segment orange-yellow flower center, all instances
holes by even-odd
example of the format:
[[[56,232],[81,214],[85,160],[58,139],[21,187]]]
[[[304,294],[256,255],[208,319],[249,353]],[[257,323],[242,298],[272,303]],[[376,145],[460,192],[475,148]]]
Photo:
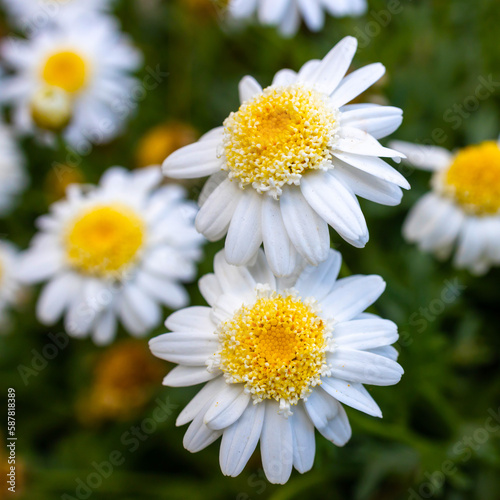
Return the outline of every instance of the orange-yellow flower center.
[[[267,399],[274,399],[280,403],[281,410],[285,413],[289,412],[290,406],[307,397],[313,387],[321,383],[319,378],[328,371],[326,363],[326,353],[331,335],[331,326],[318,315],[314,302],[309,300],[303,301],[291,290],[280,293],[263,289],[259,291],[256,303],[250,307],[244,306],[236,312],[233,318],[221,324],[218,328],[219,339],[222,347],[216,358],[215,365],[222,370],[228,383],[242,383],[257,402]]]
[[[42,73],[43,78],[47,85],[58,87],[70,93],[75,93],[82,89],[86,83],[88,70],[85,60],[77,53],[70,51],[62,51],[49,56],[44,65]]]
[[[445,190],[467,211],[476,215],[488,215],[497,214],[500,210],[500,148],[497,142],[488,141],[477,145],[467,147],[458,152],[452,164],[444,175]]]
[[[259,193],[268,192],[275,197],[280,196],[284,184],[299,184],[302,175],[306,170],[325,169],[331,167],[331,148],[334,144],[338,128],[337,111],[329,105],[327,97],[312,89],[297,84],[285,87],[270,87],[258,96],[242,104],[239,110],[228,117],[224,123],[224,152],[229,176],[239,181],[241,188],[251,184]]]
[[[83,274],[116,279],[120,278],[123,272],[134,264],[144,243],[145,237],[145,228],[144,221],[133,211],[126,206],[116,205],[96,206],[77,217],[68,229],[66,236],[66,253],[68,261],[72,266]]]

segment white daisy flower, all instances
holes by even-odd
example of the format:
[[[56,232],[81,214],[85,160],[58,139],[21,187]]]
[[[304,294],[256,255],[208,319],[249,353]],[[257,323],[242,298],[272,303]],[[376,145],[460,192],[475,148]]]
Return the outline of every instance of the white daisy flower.
[[[345,77],[357,47],[356,39],[347,36],[322,61],[314,60],[306,63],[298,73],[286,69],[277,73],[271,86],[263,90],[253,78],[245,76],[240,85],[241,108],[227,118],[223,127],[214,129],[194,144],[178,150],[166,159],[163,167],[165,175],[175,178],[195,178],[211,175],[200,198],[201,209],[196,220],[196,228],[213,242],[227,236],[225,245],[228,262],[234,265],[245,265],[251,262],[262,242],[271,268],[276,275],[283,276],[293,273],[299,255],[315,266],[327,258],[330,245],[329,224],[347,241],[357,247],[364,247],[369,238],[367,226],[356,195],[384,205],[398,205],[402,196],[401,187],[410,188],[405,178],[379,157],[388,157],[399,161],[402,153],[383,147],[377,140],[397,130],[402,120],[402,111],[398,108],[367,104],[346,105],[380,78],[386,69],[379,63],[366,66]]]
[[[0,123],[0,216],[8,213],[12,208],[18,194],[26,187],[27,181],[27,176],[25,170],[24,159],[10,130],[6,125]]]
[[[14,23],[21,28],[26,35],[31,35],[47,27],[59,23],[66,16],[70,16],[74,17],[88,14],[90,12],[96,12],[108,10],[112,0],[5,0],[1,0],[1,2]]]
[[[37,315],[42,324],[53,325],[64,313],[67,333],[75,337],[83,337],[91,334],[97,344],[107,344],[114,338],[118,319],[133,336],[142,336],[160,323],[162,314],[160,303],[174,309],[188,305],[189,299],[187,292],[180,282],[193,280],[196,275],[195,263],[201,256],[202,237],[194,229],[195,204],[185,200],[185,192],[180,186],[172,185],[158,187],[161,177],[160,169],[156,167],[130,172],[116,166],[105,173],[98,187],[73,185],[68,188],[67,199],[53,204],[50,214],[39,218],[38,225],[40,231],[23,257],[20,266],[20,275],[24,281],[32,283],[48,281],[42,292],[37,305]]]
[[[311,31],[319,31],[323,28],[325,20],[325,12],[335,17],[354,16],[363,15],[367,9],[366,0],[230,0],[227,7],[231,16],[236,19],[246,19],[257,13],[259,20],[262,24],[277,26],[283,36],[292,36],[298,31],[302,18]]]
[[[32,133],[37,130],[64,131],[64,138],[78,151],[85,150],[90,143],[104,143],[115,137],[121,130],[123,122],[133,108],[132,91],[138,82],[129,75],[139,67],[142,55],[131,45],[128,38],[119,31],[116,23],[104,16],[95,15],[70,20],[54,29],[48,29],[27,40],[9,38],[0,46],[5,62],[14,73],[0,79],[0,98],[3,103],[13,107],[13,122],[20,133]]]
[[[167,319],[166,326],[173,331],[150,340],[150,346],[154,356],[179,364],[165,378],[164,385],[182,387],[208,382],[178,416],[177,426],[191,422],[184,438],[184,447],[191,452],[199,452],[221,436],[220,461],[222,472],[230,477],[240,474],[259,442],[265,474],[271,483],[286,483],[294,466],[301,474],[312,468],[315,454],[314,428],[336,445],[342,446],[350,439],[351,429],[342,403],[374,416],[382,417],[380,409],[362,384],[386,386],[398,383],[404,371],[397,362],[397,351],[390,345],[398,339],[396,324],[362,312],[384,292],[385,282],[378,276],[355,276],[337,280],[341,262],[340,253],[330,250],[326,261],[318,267],[308,267],[292,280],[276,279],[267,264],[263,252],[259,252],[256,262],[247,268],[228,265],[222,251],[215,256],[215,272],[200,279],[200,290],[211,307],[192,307],[176,312]]]
[[[1,331],[7,330],[9,319],[9,311],[18,304],[20,296],[21,288],[19,281],[15,273],[19,260],[19,256],[16,248],[11,243],[4,240],[0,240],[0,323]]]
[[[440,258],[448,258],[456,246],[454,264],[459,268],[465,268],[476,274],[486,273],[491,266],[500,264],[500,142],[489,141],[467,147],[452,153],[440,147],[418,145],[395,141],[393,145],[408,155],[407,162],[418,168],[434,172],[432,179],[432,191],[421,198],[411,211],[403,227],[403,234],[408,241],[419,245],[421,250],[433,253]]]

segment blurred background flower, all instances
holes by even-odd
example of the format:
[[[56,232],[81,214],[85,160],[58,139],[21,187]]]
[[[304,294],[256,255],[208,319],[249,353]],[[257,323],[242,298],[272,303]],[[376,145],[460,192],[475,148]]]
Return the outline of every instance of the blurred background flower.
[[[194,455],[182,448],[183,429],[175,428],[176,417],[197,392],[198,387],[172,390],[155,382],[145,404],[129,412],[126,419],[111,416],[86,422],[83,413],[92,414],[90,399],[99,378],[95,370],[112,346],[98,347],[89,339],[67,339],[62,320],[47,328],[36,319],[36,294],[9,310],[11,331],[0,337],[0,375],[5,399],[7,386],[17,389],[18,456],[25,465],[26,475],[19,470],[20,499],[49,500],[75,498],[135,500],[203,500],[327,498],[361,500],[497,500],[500,487],[499,396],[500,392],[498,316],[500,268],[494,267],[480,279],[405,242],[401,229],[410,209],[429,189],[429,173],[402,164],[399,168],[413,186],[398,207],[387,207],[361,200],[371,239],[364,250],[353,249],[332,232],[332,243],[344,256],[341,278],[353,274],[379,274],[388,284],[374,311],[398,324],[400,335],[397,345],[405,375],[399,385],[368,390],[384,413],[383,421],[346,408],[354,436],[343,449],[318,438],[314,467],[306,476],[294,472],[285,487],[267,483],[259,455],[255,453],[238,479],[221,475],[218,448],[215,444]],[[375,61],[383,62],[390,77],[359,100],[403,108],[405,120],[393,138],[413,143],[441,146],[449,151],[492,140],[500,129],[500,95],[498,30],[500,10],[494,0],[414,1],[368,0],[368,11],[361,17],[326,17],[323,30],[313,34],[303,22],[294,38],[284,39],[275,27],[250,22],[228,23],[210,0],[118,0],[102,3],[112,20],[114,37],[126,32],[145,61],[137,71],[133,91],[121,109],[123,131],[110,141],[77,151],[58,133],[49,148],[31,134],[16,136],[30,183],[15,191],[10,214],[0,216],[0,238],[25,251],[35,233],[35,219],[48,212],[54,199],[61,199],[65,187],[73,182],[95,185],[110,166],[122,165],[131,170],[152,160],[139,161],[139,143],[157,125],[182,123],[200,133],[218,126],[239,104],[237,86],[243,75],[251,74],[266,87],[280,68],[299,68],[308,60],[320,58],[345,35],[357,36],[360,45],[353,70]],[[23,48],[49,27],[45,23],[32,33],[5,11],[0,16],[0,35],[4,44],[19,39]],[[222,242],[207,244],[195,278],[213,272],[213,257],[222,247]],[[5,147],[0,148],[0,194],[4,185],[3,165],[8,176],[18,171]],[[207,305],[194,282],[184,286],[193,305]],[[188,199],[198,200],[204,181],[192,181],[187,185]],[[141,151],[171,151],[170,139],[160,139]],[[81,28],[87,40],[95,40],[99,23],[84,22]],[[17,122],[12,101],[3,114],[6,125],[14,130]],[[3,59],[3,82],[17,74]],[[133,74],[127,70],[112,80],[118,87]],[[147,333],[149,339],[166,331],[161,322]],[[98,474],[95,467],[113,459],[114,465]],[[116,345],[128,339],[127,331],[117,330]],[[104,45],[97,50],[98,58],[104,57]],[[43,2],[29,1],[31,10]],[[41,81],[38,71],[30,81]]]
[[[164,364],[152,358],[146,342],[138,340],[125,340],[115,344],[99,355],[94,367],[92,380],[87,393],[81,397],[78,406],[78,415],[83,422],[96,423],[119,420],[129,420],[138,414],[150,403],[158,385],[164,376]]]

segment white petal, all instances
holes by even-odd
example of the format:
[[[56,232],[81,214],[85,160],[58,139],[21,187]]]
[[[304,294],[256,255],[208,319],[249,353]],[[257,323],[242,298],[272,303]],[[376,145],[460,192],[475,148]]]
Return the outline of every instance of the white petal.
[[[313,467],[315,455],[315,443],[314,426],[311,420],[302,405],[298,405],[293,409],[293,414],[290,418],[292,426],[293,448],[293,465],[300,473],[304,473],[308,471]]]
[[[301,274],[294,287],[300,292],[302,298],[313,297],[321,301],[332,289],[337,279],[342,263],[342,258],[340,253],[334,250],[330,250],[327,260],[318,266],[308,266]]]
[[[204,417],[204,423],[209,427],[215,430],[222,430],[228,427],[238,420],[246,409],[251,398],[249,394],[245,392],[242,384],[226,384],[226,386],[217,395],[217,396],[210,405]]]
[[[297,73],[290,69],[283,69],[278,71],[275,76],[272,83],[273,86],[281,86],[290,85],[296,82],[297,77]]]
[[[210,241],[217,241],[225,236],[242,194],[236,182],[226,179],[220,184],[208,198],[202,206],[196,218],[196,229],[206,237]]]
[[[431,171],[441,170],[449,166],[453,159],[453,155],[447,150],[438,146],[413,144],[401,141],[391,141],[390,147],[405,154],[407,158],[405,162],[421,169]]]
[[[311,31],[320,31],[324,24],[325,16],[323,8],[320,6],[319,1],[313,0],[297,0],[297,4],[302,14],[303,19],[307,26]]]
[[[230,224],[225,244],[226,254],[226,259],[230,264],[243,266],[249,263],[255,255],[262,242],[262,195],[260,195],[252,189],[249,189],[241,196]]]
[[[217,279],[223,292],[229,294],[237,295],[243,298],[253,293],[256,283],[250,272],[246,267],[240,266],[235,266],[228,263],[224,251],[219,251],[214,258],[214,271]]]
[[[210,176],[206,181],[204,185],[198,198],[198,204],[201,208],[203,206],[208,198],[223,181],[227,179],[228,175],[226,171],[222,170]]]
[[[146,292],[148,296],[172,309],[177,309],[188,306],[189,301],[189,296],[183,286],[170,279],[151,275],[150,273],[144,272],[139,272],[137,278],[136,283],[139,288]]]
[[[379,63],[374,63],[361,68],[351,73],[346,77],[342,81],[335,91],[331,96],[331,100],[334,106],[338,108],[348,103],[361,94],[381,78],[385,73],[385,67]]]
[[[403,234],[406,239],[411,242],[417,242],[426,231],[426,226],[433,220],[433,216],[442,204],[442,200],[437,195],[431,192],[424,195],[412,208],[403,226]]]
[[[297,255],[296,251],[290,240],[284,224],[279,201],[275,200],[269,196],[266,196],[262,205],[262,230],[264,247],[266,256],[273,273],[277,276],[287,276],[293,273],[296,267]]]
[[[435,209],[431,217],[421,226],[421,230],[419,236],[419,248],[424,251],[434,251],[443,256],[444,251],[450,249],[455,241],[464,222],[465,217],[462,211],[453,203],[443,199],[442,203],[436,205]]]
[[[171,332],[154,338],[150,341],[149,345],[152,352],[155,356],[173,363],[189,366],[204,366],[210,357],[216,353],[219,348],[216,336],[209,333],[201,333]]]
[[[293,244],[297,250],[311,265],[316,266],[322,262],[327,258],[330,245],[330,237],[327,223],[314,211],[304,197],[299,188],[290,187],[284,190],[280,200],[280,205],[286,230]]]
[[[346,111],[341,114],[341,125],[360,129],[368,133],[378,140],[393,133],[402,124],[402,109],[390,106],[371,106],[369,107],[356,108]]]
[[[291,474],[293,465],[293,448],[291,420],[278,413],[279,407],[277,403],[273,401],[269,401],[265,403],[266,409],[260,444],[261,449],[262,463],[266,477],[272,484],[283,484],[287,482]]]
[[[290,6],[286,11],[284,16],[279,26],[279,30],[282,36],[286,38],[291,37],[296,34],[300,26],[301,19],[299,10],[295,1]]]
[[[166,327],[171,331],[188,332],[194,331],[202,333],[207,332],[211,332],[215,330],[215,326],[211,319],[211,308],[200,306],[194,306],[177,311],[168,317],[165,323]]]
[[[258,82],[252,76],[246,76],[240,81],[239,88],[240,102],[243,103],[262,93],[262,88]]]
[[[220,375],[220,372],[209,372],[206,367],[197,367],[179,365],[172,369],[163,380],[163,385],[173,387],[186,387],[207,382]]]
[[[163,173],[168,177],[182,179],[189,179],[203,177],[213,174],[221,169],[224,161],[218,157],[218,150],[221,146],[221,140],[217,137],[216,139],[204,140],[184,147],[171,154],[165,161],[163,165]]]
[[[200,412],[203,419],[204,414],[201,410],[209,404],[226,385],[225,379],[221,376],[207,383],[193,398],[180,413],[176,421],[176,426],[181,426],[193,420]]]
[[[338,323],[350,320],[359,314],[376,301],[385,290],[386,284],[380,276],[374,275],[368,276],[354,276],[337,281],[331,292],[326,298],[322,300],[322,306],[323,314],[334,319]]]
[[[328,356],[328,362],[332,365],[331,370],[331,377],[366,384],[384,386],[393,385],[399,382],[404,371],[399,364],[392,360],[379,355],[363,351],[359,351],[337,347],[335,352]]]
[[[327,426],[328,421],[336,417],[338,413],[340,405],[336,399],[320,388],[316,388],[312,392],[305,403],[305,408],[315,427],[319,429]]]
[[[337,446],[343,446],[350,440],[352,433],[348,418],[344,408],[340,406],[338,415],[333,419],[329,421],[326,427],[319,429],[319,432],[327,439]]]
[[[391,321],[380,319],[363,319],[359,320],[353,320],[335,325],[335,342],[338,346],[351,349],[362,350],[368,350],[392,344],[398,340],[397,326]]]
[[[124,300],[121,296],[118,302],[118,314],[125,328],[134,336],[139,337],[143,337],[148,332],[148,327],[141,319],[132,308],[129,307],[128,302]]]
[[[257,252],[257,257],[254,263],[248,267],[248,270],[254,279],[256,283],[267,284],[273,289],[276,287],[276,279],[269,266],[266,257],[262,249]]]
[[[191,423],[184,436],[183,444],[186,449],[192,453],[195,453],[204,449],[212,443],[222,435],[222,431],[210,429],[203,421],[203,415],[210,403],[204,406]]]
[[[469,217],[466,221],[460,235],[459,239],[458,248],[455,257],[455,265],[460,268],[471,268],[478,262],[486,248],[486,239],[481,230],[482,229],[481,225],[476,217]]]
[[[323,172],[314,172],[307,175],[302,178],[301,186],[303,195],[314,210],[345,239],[357,247],[364,247],[368,239],[368,231],[364,217],[355,195],[336,178]]]
[[[102,312],[96,323],[92,337],[95,343],[100,346],[107,345],[112,341],[115,336],[117,327],[117,320],[115,311],[113,309],[109,309],[106,311]]]
[[[286,10],[290,5],[290,0],[274,0],[272,1],[268,1],[260,2],[259,7],[259,19],[262,24],[269,24],[274,25],[279,23],[285,14]]]
[[[198,285],[200,292],[209,305],[212,306],[216,303],[218,299],[223,293],[222,289],[215,275],[216,274],[207,274],[200,279]]]
[[[361,170],[352,167],[337,159],[335,162],[335,168],[332,174],[338,178],[344,184],[350,187],[354,193],[358,196],[377,203],[390,206],[395,206],[400,204],[403,193],[400,187],[391,182],[383,180],[373,175],[366,173]]]
[[[78,275],[68,272],[57,276],[45,286],[39,298],[37,305],[37,317],[39,321],[46,325],[54,324],[61,316],[81,287],[82,283]]]
[[[383,347],[379,347],[367,350],[367,352],[368,352],[382,356],[394,361],[397,361],[399,357],[399,353],[395,347],[391,346],[381,346]]]
[[[367,390],[360,383],[354,383],[330,377],[322,379],[322,389],[335,399],[346,405],[372,416],[382,418],[382,413],[379,407]]]
[[[35,283],[43,281],[50,277],[62,269],[64,260],[61,251],[54,249],[50,250],[46,249],[40,250],[35,246],[20,257],[19,267],[16,273],[17,278],[26,283]]]
[[[64,321],[66,331],[71,337],[82,338],[88,335],[94,323],[96,316],[96,312],[83,300],[83,293],[74,297],[72,302],[70,305]]]
[[[299,82],[304,82],[311,81],[311,76],[315,74],[322,63],[322,61],[318,59],[313,59],[308,61],[301,67],[299,72],[298,72],[296,80],[298,79]]]
[[[134,284],[128,284],[124,287],[123,294],[123,299],[134,312],[135,314],[146,327],[150,329],[161,323],[161,309],[157,302],[153,300],[150,296],[143,292],[139,287]]]
[[[370,170],[363,168],[361,160],[358,156],[369,157],[387,157],[391,158],[395,161],[399,161],[404,155],[394,150],[382,146],[377,140],[367,133],[359,129],[348,127],[342,127],[339,132],[339,137],[333,151],[334,156],[338,156],[343,161],[375,175],[378,170],[372,171],[375,167],[370,165]],[[401,187],[409,186],[405,180],[405,184]],[[354,165],[355,160],[360,166]],[[379,169],[383,168],[380,164]]]
[[[250,401],[247,408],[239,419],[224,431],[220,449],[220,464],[223,475],[235,477],[241,473],[254,451],[260,438],[265,415],[266,404],[254,404]]]
[[[299,76],[299,81],[308,81],[314,84],[317,89],[329,95],[336,89],[348,70],[357,48],[357,40],[353,37],[349,36],[340,41],[327,55],[321,62],[314,73],[310,74],[304,74],[304,76]]]

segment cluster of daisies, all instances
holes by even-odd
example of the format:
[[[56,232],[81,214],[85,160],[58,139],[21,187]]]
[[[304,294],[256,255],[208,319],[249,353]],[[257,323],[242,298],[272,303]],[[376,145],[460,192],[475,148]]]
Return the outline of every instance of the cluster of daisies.
[[[164,379],[164,385],[178,387],[205,384],[178,417],[177,425],[189,424],[183,443],[190,452],[202,450],[221,436],[220,463],[224,475],[238,476],[260,442],[263,468],[270,482],[285,484],[294,468],[302,473],[312,468],[315,454],[315,429],[335,445],[344,446],[352,435],[344,405],[379,418],[383,414],[363,384],[385,386],[396,384],[403,374],[394,346],[398,338],[397,325],[366,311],[386,289],[382,277],[357,275],[339,278],[342,256],[331,248],[330,227],[349,244],[360,249],[368,243],[369,232],[358,198],[389,206],[398,205],[409,182],[387,161],[405,162],[434,172],[433,190],[414,207],[404,227],[405,237],[444,258],[456,248],[456,264],[479,274],[500,261],[500,145],[492,141],[451,154],[443,149],[396,142],[387,147],[378,142],[399,128],[403,113],[398,107],[351,103],[382,77],[386,69],[378,62],[348,73],[357,48],[356,39],[347,36],[321,60],[311,60],[297,71],[281,69],[266,89],[248,75],[239,84],[241,107],[198,141],[175,151],[159,166],[130,171],[115,166],[104,173],[98,185],[71,185],[64,200],[56,202],[37,222],[38,230],[28,250],[20,254],[8,243],[0,241],[0,319],[15,304],[22,285],[44,284],[37,302],[37,318],[48,326],[63,319],[67,333],[76,338],[91,337],[98,346],[111,343],[121,326],[133,336],[144,337],[162,322],[163,306],[175,311],[165,322],[169,332],[150,341],[152,354],[177,365]],[[0,98],[10,109],[16,134],[31,134],[50,145],[58,133],[75,150],[110,140],[119,132],[127,115],[122,112],[136,82],[132,75],[142,58],[106,11],[110,2],[68,0],[64,3],[40,1],[37,13],[30,0],[2,0],[27,38],[4,41],[1,50],[6,71],[0,80]],[[249,17],[256,11],[262,23],[277,25],[284,34],[293,34],[302,16],[312,30],[321,28],[326,10],[334,15],[361,14],[365,1],[315,0],[233,0],[223,3],[233,18]],[[26,184],[22,157],[9,128],[1,126],[0,211],[9,209],[12,196]],[[214,273],[201,277],[198,286],[208,305],[191,307],[184,284],[195,280],[204,241],[226,241],[214,260]],[[172,179],[191,179],[208,177],[197,204]]]

